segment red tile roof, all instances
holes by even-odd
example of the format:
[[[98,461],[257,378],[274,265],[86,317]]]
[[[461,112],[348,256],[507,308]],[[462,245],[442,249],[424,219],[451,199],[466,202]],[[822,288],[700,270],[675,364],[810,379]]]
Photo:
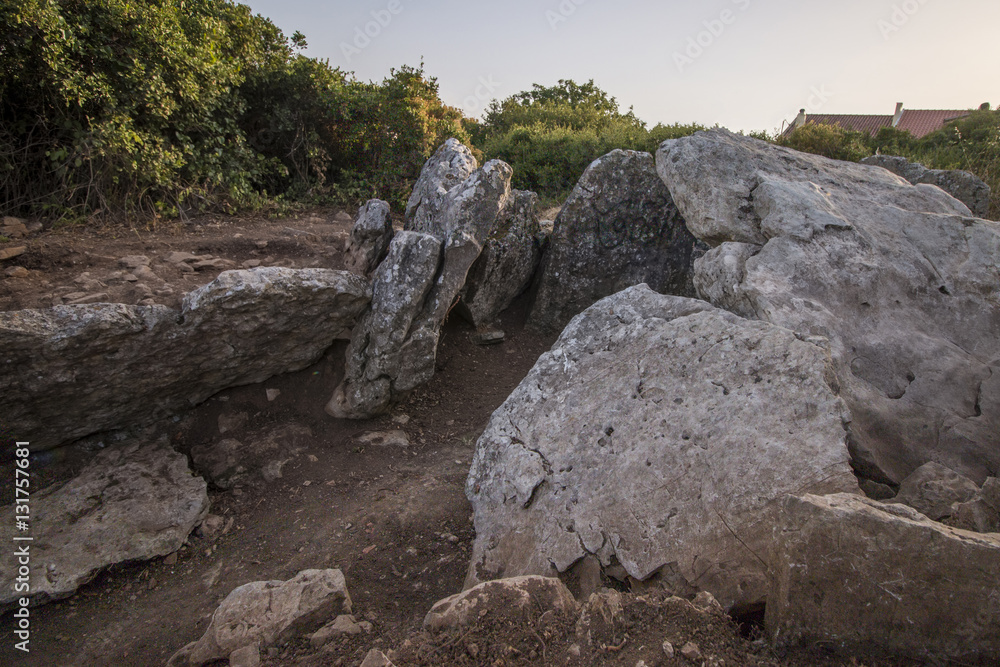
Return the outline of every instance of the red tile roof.
[[[969,115],[970,110],[912,110],[904,109],[901,119],[897,126],[898,129],[907,130],[916,138],[920,138],[940,129],[949,121]]]
[[[806,124],[825,124],[836,125],[849,130],[865,132],[873,136],[882,128],[891,126],[893,115],[868,115],[846,114],[808,114]]]

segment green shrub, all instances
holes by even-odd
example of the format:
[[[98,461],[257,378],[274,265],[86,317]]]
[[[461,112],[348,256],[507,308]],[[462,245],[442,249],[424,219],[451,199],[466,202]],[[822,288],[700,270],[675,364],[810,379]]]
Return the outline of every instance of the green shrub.
[[[820,155],[834,159],[848,161],[858,161],[872,154],[868,144],[868,134],[845,129],[835,125],[821,124],[808,124],[798,128],[786,137],[778,137],[775,143],[797,150]]]

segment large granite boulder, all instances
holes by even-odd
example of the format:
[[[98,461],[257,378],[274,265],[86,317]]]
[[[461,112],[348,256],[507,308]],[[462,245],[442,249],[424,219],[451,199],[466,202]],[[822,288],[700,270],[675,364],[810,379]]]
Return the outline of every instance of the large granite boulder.
[[[1000,535],[971,533],[944,526],[903,505],[885,505],[859,496],[838,494],[825,497],[809,495],[785,499],[774,535],[774,549],[771,557],[772,581],[767,601],[765,625],[770,636],[780,644],[820,644],[849,654],[897,659],[904,657],[936,664],[995,665],[1000,652],[1000,595],[996,594],[1000,573]]]
[[[288,581],[259,581],[246,584],[235,589],[224,599],[213,615],[208,628],[200,639],[189,644],[173,655],[167,663],[168,667],[198,667],[226,657],[249,646],[265,648],[314,632],[339,615],[350,613],[352,605],[343,574],[340,570],[304,570]]]
[[[657,292],[682,296],[695,296],[691,279],[696,240],[688,231],[667,189],[658,177],[652,155],[637,151],[615,150],[593,162],[582,176],[556,218],[540,271],[540,281],[528,322],[544,331],[560,331],[572,317],[599,299],[644,282]]]
[[[762,602],[767,584],[764,560],[778,498],[799,490],[859,492],[849,464],[845,424],[849,417],[833,386],[827,351],[769,323],[745,320],[698,300],[657,294],[642,284],[600,301],[575,318],[491,419],[478,442],[465,491],[474,508],[476,539],[466,587],[494,578],[563,572],[592,553],[607,567],[617,560],[630,576],[642,581],[657,578],[675,589],[708,590],[725,606]]]
[[[425,169],[420,186],[429,192],[406,223],[406,230],[394,238],[387,257],[376,272],[373,281],[374,297],[370,308],[354,330],[348,354],[346,375],[328,403],[326,412],[338,418],[366,418],[384,412],[399,396],[428,381],[433,376],[440,328],[464,285],[469,271],[494,228],[510,194],[511,167],[504,162],[492,160],[462,181],[446,190],[452,170],[438,171]],[[436,189],[430,187],[432,176],[443,180]],[[447,144],[435,156],[446,153]]]
[[[67,482],[32,494],[29,532],[19,533],[33,538],[30,542],[12,543],[29,548],[32,574],[30,594],[16,592],[14,586],[18,565],[14,547],[8,546],[0,555],[0,612],[11,608],[19,597],[29,597],[33,605],[68,597],[106,568],[114,564],[150,559],[176,552],[208,513],[209,505],[205,480],[192,475],[185,457],[161,443],[110,447],[100,452],[77,476]],[[15,505],[7,505],[0,510],[5,526],[15,527]]]
[[[862,164],[882,167],[904,178],[912,184],[929,184],[937,186],[966,205],[975,216],[984,218],[988,215],[989,207],[990,187],[975,175],[967,171],[959,170],[945,170],[929,169],[919,163],[911,163],[905,158],[896,156],[876,155],[861,160]]]
[[[315,362],[343,331],[351,327],[372,296],[366,280],[346,272],[318,269],[257,268],[250,271],[225,271],[214,281],[186,295],[180,312],[161,306],[131,306],[120,304],[58,306],[50,309],[0,312],[0,362],[9,370],[0,375],[0,421],[21,440],[30,441],[32,450],[48,449],[92,433],[151,422],[187,409],[228,387],[261,382],[275,375],[299,370]]]
[[[469,271],[462,293],[460,304],[463,314],[481,331],[494,325],[500,313],[508,307],[514,299],[528,287],[538,266],[542,253],[541,231],[537,214],[538,196],[533,192],[513,190],[506,206],[501,212],[499,221],[487,240],[481,254]]]
[[[360,208],[350,235],[346,252],[345,263],[348,269],[358,274],[368,276],[372,273],[388,252],[388,248],[394,234],[389,203],[373,198]]]
[[[658,169],[693,234],[717,247],[696,262],[695,284],[701,297],[736,313],[765,320],[801,333],[829,337],[837,375],[853,418],[850,428],[854,466],[874,481],[899,483],[920,465],[933,460],[979,483],[1000,470],[1000,313],[1000,224],[972,217],[967,207],[934,186],[912,185],[882,169],[805,154],[717,129],[662,144],[657,156]]]

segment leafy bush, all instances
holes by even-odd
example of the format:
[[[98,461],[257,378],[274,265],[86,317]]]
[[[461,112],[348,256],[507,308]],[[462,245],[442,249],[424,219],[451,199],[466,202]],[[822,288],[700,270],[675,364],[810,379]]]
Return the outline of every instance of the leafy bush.
[[[777,138],[776,143],[800,151],[821,155],[833,159],[849,161],[858,161],[872,154],[867,143],[868,134],[845,129],[835,125],[821,124],[808,124],[798,128],[788,136]]]
[[[538,84],[501,102],[495,101],[489,106],[483,122],[470,127],[470,134],[487,159],[498,158],[507,161],[514,168],[513,187],[537,191],[546,203],[565,199],[591,161],[617,148],[654,152],[662,141],[688,135],[704,127],[697,125],[658,125],[651,130],[631,112],[621,113],[616,100],[596,86],[593,81],[580,85],[571,80],[560,80],[556,86],[544,87]]]
[[[425,77],[422,69],[402,67],[380,84],[363,83],[329,64],[294,53],[306,43],[298,32],[289,40],[272,22],[229,0],[8,0],[0,5],[0,191],[3,213],[82,218],[99,211],[117,216],[175,214],[192,207],[228,210],[257,207],[276,196],[304,199],[338,196],[380,196],[399,202],[433,149],[450,135],[468,141],[459,112],[440,102],[436,80]]]
[[[818,124],[806,125],[797,129],[787,137],[779,137],[775,142],[788,147],[837,159],[856,161],[876,153],[901,156],[932,169],[961,169],[975,174],[991,187],[989,218],[1000,219],[1000,110],[990,111],[987,104],[963,118],[952,122],[942,129],[918,139],[908,132],[894,128],[883,128],[873,137],[863,133],[849,131],[835,126]]]

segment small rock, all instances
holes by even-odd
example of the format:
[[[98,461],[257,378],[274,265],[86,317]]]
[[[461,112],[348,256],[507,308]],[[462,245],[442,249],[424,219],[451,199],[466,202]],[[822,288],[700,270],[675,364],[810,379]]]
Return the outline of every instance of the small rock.
[[[365,629],[362,624],[367,625],[370,631],[371,624],[366,622],[358,623],[353,615],[338,615],[335,620],[319,630],[310,637],[310,645],[314,648],[319,648],[325,645],[332,639],[347,636],[353,636],[361,634]]]
[[[165,256],[165,260],[170,263],[177,264],[196,261],[203,259],[203,258],[188,252],[178,252],[174,251]]]
[[[681,649],[681,654],[689,660],[694,661],[700,660],[702,656],[699,646],[693,642],[687,642]]]
[[[248,419],[247,413],[242,412],[231,414],[220,414],[218,418],[218,426],[220,434],[224,434],[231,431],[235,431],[243,427],[246,423]]]
[[[67,301],[67,305],[81,305],[108,302],[110,298],[108,294],[101,291],[100,293],[90,294],[71,300]],[[64,299],[68,298],[68,294]]]
[[[122,276],[122,279],[127,282],[136,282],[139,280],[138,277],[131,273],[127,273]]]
[[[14,266],[7,269],[6,268],[5,275],[10,278],[25,278],[29,276],[30,272],[26,268],[19,266]]]
[[[0,261],[19,256],[25,253],[28,247],[24,246],[17,246],[8,248],[0,249]]]
[[[470,335],[470,337],[473,343],[482,346],[487,346],[497,344],[503,342],[506,334],[501,330],[493,328],[485,331],[478,331]]]
[[[281,394],[281,391],[278,389],[266,389],[266,396],[268,401],[272,402],[278,398]]]
[[[933,520],[938,521],[953,514],[955,505],[971,501],[977,494],[980,488],[972,480],[950,469],[935,462],[929,462],[916,470],[901,483],[899,492],[892,502],[908,505]]]
[[[581,648],[579,644],[573,644],[566,650],[570,655],[574,657],[580,657],[581,653]]]
[[[401,430],[395,430],[383,432],[370,432],[357,439],[364,444],[368,444],[381,447],[408,447],[410,444],[407,434]]]
[[[257,241],[255,244],[258,249],[265,249],[268,245],[268,241],[264,240],[260,240],[262,241]]]
[[[222,270],[233,267],[235,266],[234,262],[220,258],[214,258],[198,261],[192,265],[194,269],[199,271],[208,269],[217,270]]]
[[[271,483],[282,477],[282,468],[289,462],[286,460],[274,460],[267,463],[262,467],[261,472],[263,478],[267,483]]]
[[[0,235],[10,238],[20,238],[27,234],[28,230],[21,219],[10,217],[4,217],[0,223]]]
[[[243,268],[248,269],[259,267],[262,263],[261,260],[251,259],[252,260],[247,260],[242,263]]]
[[[667,659],[673,658],[675,654],[675,650],[671,642],[665,640],[662,645],[662,649]]]
[[[707,613],[714,612],[722,612],[723,610],[722,606],[710,592],[706,591],[700,591],[692,601],[692,604],[695,608]]]
[[[372,648],[361,663],[360,667],[394,667],[393,663],[388,658],[382,651]]]
[[[183,273],[194,273],[195,270],[190,264],[182,263],[176,265],[179,270]]]
[[[207,538],[210,538],[217,534],[222,528],[225,522],[224,518],[218,515],[210,514],[204,520],[200,528],[202,535]]]
[[[31,234],[36,233],[42,231],[44,227],[42,223],[37,221],[26,223],[26,231]]]
[[[400,425],[406,425],[410,420],[410,416],[405,414],[399,414],[392,417],[393,423]]]
[[[162,562],[166,565],[175,565],[178,561],[178,556],[177,551],[166,556]]]
[[[257,645],[249,645],[232,652],[229,656],[229,667],[258,667],[261,663],[260,653]]]
[[[339,211],[334,217],[334,222],[349,223],[354,223],[354,218],[348,212],[344,211]]]
[[[162,283],[163,279],[161,278],[147,266],[140,266],[133,269],[133,274],[142,281],[156,283]]]
[[[141,266],[149,266],[150,260],[147,256],[141,255],[130,255],[119,258],[118,262],[120,266],[130,269],[136,269]]]

